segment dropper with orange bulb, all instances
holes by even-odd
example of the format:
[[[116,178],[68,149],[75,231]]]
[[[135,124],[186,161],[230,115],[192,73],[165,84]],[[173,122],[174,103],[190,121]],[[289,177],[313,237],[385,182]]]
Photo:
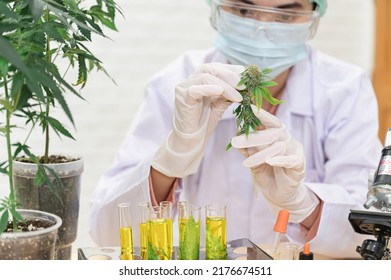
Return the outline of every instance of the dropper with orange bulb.
[[[310,250],[310,245],[309,243],[305,243],[304,246],[302,253],[301,251],[299,255],[299,260],[313,260],[314,258],[313,254]]]
[[[286,210],[282,209],[281,211],[280,209],[274,228],[274,230],[276,233],[273,245],[272,252],[272,256],[275,257],[276,255],[277,250],[280,243],[281,235],[286,233],[286,231],[289,219],[289,212]]]

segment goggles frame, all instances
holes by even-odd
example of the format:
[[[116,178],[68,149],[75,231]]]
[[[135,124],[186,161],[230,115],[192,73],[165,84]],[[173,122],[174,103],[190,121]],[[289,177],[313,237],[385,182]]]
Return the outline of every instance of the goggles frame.
[[[275,8],[262,6],[250,5],[243,3],[227,0],[211,0],[211,14],[210,19],[211,23],[215,30],[220,31],[219,24],[221,15],[221,10],[232,14],[236,16],[241,17],[245,19],[250,19],[258,22],[257,26],[254,26],[254,34],[248,34],[251,36],[256,34],[260,30],[264,30],[269,33],[268,23],[277,22],[285,24],[291,24],[310,23],[308,30],[307,40],[312,39],[316,33],[319,22],[320,16],[317,4],[315,10],[311,11],[299,11]],[[241,10],[239,9],[249,10],[268,15],[284,16],[289,17],[301,17],[301,20],[293,21],[273,21],[269,20],[265,21],[259,20],[255,18],[243,16],[236,13],[232,13],[233,9]]]
[[[271,7],[255,5],[251,5],[244,3],[234,1],[226,0],[212,0],[212,5],[225,7],[228,12],[232,12],[239,11],[235,14],[244,18],[252,18],[258,20],[255,16],[247,16],[243,14],[240,14],[240,10],[249,11],[256,13],[261,13],[273,15],[280,15],[279,21],[275,22],[292,23],[299,22],[297,21],[290,21],[289,18],[301,18],[302,22],[306,22],[316,20],[321,16],[318,10],[318,6],[317,4],[315,10],[309,11],[301,11],[285,9],[282,9]],[[264,21],[263,19],[258,21]],[[303,20],[306,18],[308,20]],[[270,21],[269,19],[265,21]]]

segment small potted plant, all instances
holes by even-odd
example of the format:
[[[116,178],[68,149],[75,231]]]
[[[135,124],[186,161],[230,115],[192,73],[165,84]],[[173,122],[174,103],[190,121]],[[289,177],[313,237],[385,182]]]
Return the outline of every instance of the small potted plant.
[[[76,0],[0,0],[0,111],[3,118],[0,122],[0,133],[5,136],[6,142],[7,160],[0,164],[0,171],[8,176],[10,188],[9,196],[2,199],[0,206],[0,254],[10,249],[3,246],[2,238],[9,238],[10,233],[4,234],[7,227],[17,231],[17,224],[24,219],[22,208],[39,210],[57,215],[62,219],[62,225],[58,230],[59,237],[56,246],[56,259],[71,259],[71,245],[76,238],[79,206],[80,182],[83,169],[83,157],[66,154],[50,154],[50,136],[53,132],[61,137],[75,138],[61,120],[52,113],[59,108],[71,124],[75,125],[72,113],[66,102],[66,95],[73,94],[82,99],[79,91],[86,84],[88,76],[92,70],[99,70],[107,74],[100,60],[88,49],[87,44],[96,36],[106,37],[102,30],[106,27],[116,31],[115,16],[120,11],[114,0],[97,0],[92,4]],[[31,132],[37,129],[43,132],[43,154],[35,154],[28,145]],[[16,141],[12,137],[12,132],[21,121],[27,129],[26,138]],[[77,71],[77,77],[73,77],[69,74],[73,68]]]

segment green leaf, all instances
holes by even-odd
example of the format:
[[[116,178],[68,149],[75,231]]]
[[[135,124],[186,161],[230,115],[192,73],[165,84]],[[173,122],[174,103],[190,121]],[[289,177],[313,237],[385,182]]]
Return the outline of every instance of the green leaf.
[[[79,55],[78,58],[78,79],[75,85],[81,85],[82,89],[86,83],[87,79],[87,70],[85,61],[85,57],[81,55]]]
[[[199,259],[199,251],[200,243],[199,228],[197,228],[197,225],[194,219],[193,215],[191,215],[188,219],[185,229],[183,242],[181,243],[180,248],[180,255],[182,260],[195,260]]]
[[[259,85],[259,87],[272,87],[278,85],[276,82],[272,81],[263,81],[265,82],[261,82]]]
[[[17,158],[19,154],[23,151],[24,148],[28,148],[28,146],[24,144],[22,144],[19,142],[16,143],[11,146],[17,147],[16,148],[14,152],[13,157],[13,158]]]
[[[63,203],[62,196],[60,192],[63,188],[62,182],[54,170],[54,169],[42,164],[37,164],[37,172],[33,182],[34,186],[42,186],[46,184],[52,193],[56,196],[62,205]],[[53,182],[52,180],[48,175],[46,171],[48,171],[54,178]]]
[[[6,76],[8,72],[8,61],[1,57],[0,58],[0,76]]]
[[[44,32],[52,39],[53,39],[58,42],[63,43],[65,43],[66,39],[66,35],[63,34],[59,31],[63,28],[61,25],[51,22],[44,22],[41,27]]]
[[[208,253],[207,253],[210,259],[215,260],[222,259],[222,255],[226,253],[226,249],[223,244],[221,236],[213,236],[212,232],[217,229],[211,230],[206,230],[206,246],[208,249]]]
[[[18,96],[19,93],[20,95],[20,92],[24,83],[24,77],[22,73],[22,72],[19,71],[13,76],[12,81],[11,96],[15,98],[13,99],[17,99],[14,97]]]
[[[88,18],[85,18],[85,19],[91,27],[95,29],[98,32],[103,34],[103,32],[100,26],[97,24],[92,20]]]
[[[281,104],[283,101],[273,97],[271,94],[271,92],[269,90],[261,88],[263,95],[263,96],[270,104],[274,105]]]
[[[58,176],[54,169],[46,165],[42,165],[50,174],[54,179],[53,182],[49,176],[46,177],[46,183],[48,184],[49,188],[52,192],[58,199],[60,202],[62,206],[63,204],[63,198],[62,200],[63,195],[62,190],[63,192],[64,186],[61,179]]]
[[[34,72],[34,74],[33,74],[43,86],[47,87],[51,92],[56,93],[58,94],[62,92],[61,89],[56,82],[55,82],[51,73],[46,71],[47,69],[41,62],[40,64],[36,66],[38,71]]]
[[[84,37],[90,41],[91,41],[91,31],[80,26],[78,26],[78,28],[81,34],[83,34]],[[79,16],[75,17],[81,22],[83,22],[83,24],[86,24],[86,21],[84,17]]]
[[[8,209],[4,210],[0,218],[0,235],[6,230],[9,218],[9,216]]]
[[[74,23],[80,27],[84,28],[100,35],[104,37],[105,37],[105,35],[91,28],[87,25],[81,22],[71,15],[66,11],[62,11],[62,10],[56,7],[54,7],[58,4],[54,1],[48,0],[45,3],[48,9],[55,14],[61,22],[71,30],[73,30],[73,28],[70,22]]]
[[[43,3],[39,0],[29,0],[29,8],[33,17],[35,21],[37,21],[42,17],[43,11]]]
[[[64,97],[61,93],[55,92],[53,92],[53,94],[54,98],[58,101],[61,107],[70,121],[74,126],[74,122],[72,114],[70,110]],[[71,138],[73,138],[72,136]]]
[[[22,144],[18,142],[18,143],[13,144],[14,147],[18,147],[15,150],[14,154],[14,158],[16,158],[18,154],[22,151],[24,152],[24,154],[28,156],[31,161],[37,164],[39,163],[39,158],[35,156],[35,155],[30,152],[30,148],[28,145],[24,144]]]
[[[245,126],[245,133],[246,137],[248,137],[250,130],[250,126],[251,125],[247,124]]]
[[[31,90],[32,93],[33,91],[38,98],[43,104],[45,101],[45,97],[42,90],[41,85],[38,81],[40,80],[36,77],[34,77],[34,74],[37,72],[35,71],[34,70],[31,76],[32,77],[27,77],[26,83],[27,87]]]
[[[12,214],[13,219],[15,220],[22,221],[24,220],[22,216],[15,210],[17,209],[11,208],[10,210]]]
[[[155,250],[149,241],[148,242],[148,260],[159,260],[159,258]]]
[[[42,165],[38,165],[38,167],[33,183],[34,186],[41,186],[45,183],[47,176],[45,170]]]
[[[72,86],[61,77],[61,75],[58,70],[56,65],[52,63],[50,68],[46,66],[46,67],[50,73],[60,84],[64,86],[74,94],[78,97],[84,100],[84,98],[75,90],[73,86]],[[60,100],[62,100],[66,101],[62,98],[62,94],[61,96],[55,97],[60,103],[60,104],[64,103]],[[64,108],[63,106],[64,111],[66,111]],[[69,113],[71,112],[68,109]],[[69,116],[68,117],[69,119]]]
[[[6,19],[7,18],[10,18],[16,20],[18,20],[18,15],[11,10],[9,8],[6,3],[3,2],[5,1],[0,1],[0,15],[4,15]]]
[[[14,88],[14,84],[12,89],[11,92],[13,93],[11,94],[17,96],[13,99],[15,99],[15,110],[21,110],[26,107],[31,107],[31,104],[28,102],[31,101],[33,98],[33,94],[29,87],[27,85],[23,84],[21,87],[21,88],[18,92],[18,87]],[[12,82],[15,83],[15,82],[16,81]]]
[[[50,117],[46,117],[46,120],[48,124],[52,127],[54,131],[58,133],[74,140],[76,139],[71,135],[71,134],[57,119]]]
[[[8,111],[12,112],[13,111],[13,107],[11,103],[8,100],[4,99],[0,99],[0,105]]]
[[[258,112],[261,109],[262,105],[262,91],[258,88],[260,87],[255,87],[257,88],[254,88],[255,97],[256,101],[256,105]]]
[[[29,70],[20,57],[15,48],[8,40],[3,37],[0,36],[0,55],[2,56],[12,64],[16,67],[22,71],[27,74],[29,73]]]
[[[240,80],[237,86],[238,86],[238,87],[246,84],[247,80],[247,79],[244,78]]]

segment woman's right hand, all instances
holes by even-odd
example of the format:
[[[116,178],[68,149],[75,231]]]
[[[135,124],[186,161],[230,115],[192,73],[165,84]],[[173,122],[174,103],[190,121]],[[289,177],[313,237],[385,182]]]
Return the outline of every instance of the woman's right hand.
[[[158,150],[152,161],[152,167],[168,177],[182,178],[196,172],[199,166],[207,141],[221,118],[226,109],[230,106],[231,102],[242,102],[242,97],[238,90],[237,86],[240,80],[240,74],[246,69],[242,66],[217,63],[203,64],[198,70],[187,79],[180,83],[175,90],[175,107],[173,128],[164,142]]]

